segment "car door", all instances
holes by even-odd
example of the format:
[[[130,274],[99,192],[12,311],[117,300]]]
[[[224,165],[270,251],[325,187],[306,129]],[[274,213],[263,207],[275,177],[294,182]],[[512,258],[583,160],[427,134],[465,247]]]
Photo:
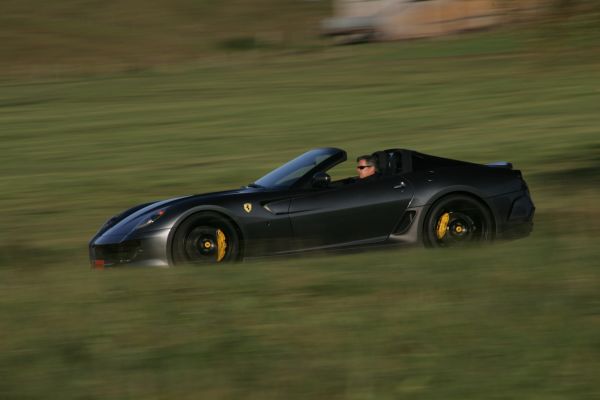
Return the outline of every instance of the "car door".
[[[297,250],[315,247],[327,247],[346,244],[376,242],[385,240],[394,229],[411,200],[413,195],[412,185],[404,177],[397,175],[359,181],[337,187],[333,186],[321,189],[309,189],[294,196],[290,204],[289,214],[294,238],[293,245]]]

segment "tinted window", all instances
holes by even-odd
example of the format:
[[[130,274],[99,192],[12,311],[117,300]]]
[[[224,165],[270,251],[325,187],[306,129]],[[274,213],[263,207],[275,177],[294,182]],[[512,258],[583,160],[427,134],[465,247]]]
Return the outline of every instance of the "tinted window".
[[[399,152],[395,152],[392,157],[391,159],[392,173],[394,174],[398,174],[402,173],[403,169],[402,162],[402,154]]]

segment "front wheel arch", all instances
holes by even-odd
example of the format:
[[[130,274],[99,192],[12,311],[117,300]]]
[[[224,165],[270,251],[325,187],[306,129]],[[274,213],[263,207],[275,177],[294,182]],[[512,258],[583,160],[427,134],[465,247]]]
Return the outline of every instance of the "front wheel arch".
[[[237,262],[243,260],[245,247],[245,239],[244,234],[240,226],[230,215],[215,209],[202,207],[186,214],[175,223],[170,232],[167,241],[167,253],[169,266],[174,267],[176,264],[174,254],[174,241],[177,231],[183,223],[184,224],[188,219],[196,218],[201,214],[210,214],[223,219],[229,222],[235,230],[239,245],[238,254],[234,262]]]

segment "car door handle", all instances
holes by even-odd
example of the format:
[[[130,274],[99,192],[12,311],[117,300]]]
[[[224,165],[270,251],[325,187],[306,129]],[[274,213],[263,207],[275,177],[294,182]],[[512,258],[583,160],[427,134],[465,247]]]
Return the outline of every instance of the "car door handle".
[[[401,181],[403,182],[401,182],[393,187],[393,189],[402,189],[406,188],[406,186],[405,182]]]

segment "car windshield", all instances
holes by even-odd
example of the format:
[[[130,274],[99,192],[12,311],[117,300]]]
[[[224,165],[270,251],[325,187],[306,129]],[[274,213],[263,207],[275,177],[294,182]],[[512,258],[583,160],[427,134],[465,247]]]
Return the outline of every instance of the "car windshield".
[[[309,151],[292,160],[280,167],[272,171],[255,182],[252,186],[259,186],[269,188],[283,188],[290,187],[312,169],[334,155],[340,152],[340,150],[331,148],[321,148]]]

